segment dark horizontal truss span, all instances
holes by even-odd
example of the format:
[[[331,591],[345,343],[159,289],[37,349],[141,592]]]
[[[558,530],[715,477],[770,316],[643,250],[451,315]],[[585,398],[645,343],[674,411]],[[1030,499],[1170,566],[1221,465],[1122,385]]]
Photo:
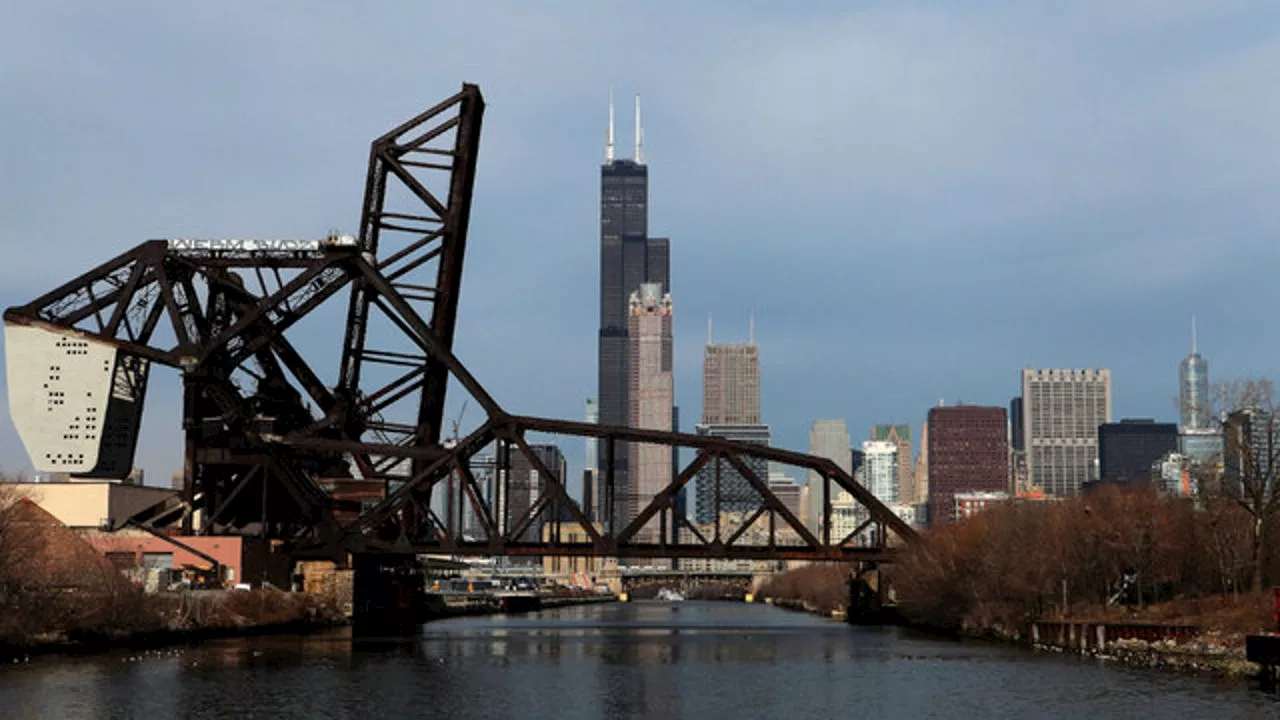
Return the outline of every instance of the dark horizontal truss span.
[[[359,235],[314,241],[147,241],[23,306],[6,309],[4,321],[95,340],[130,356],[181,370],[183,380],[184,490],[180,499],[144,511],[130,521],[150,526],[173,522],[189,533],[251,533],[284,541],[300,555],[351,552],[443,552],[459,554],[885,561],[916,534],[831,460],[710,437],[510,415],[452,352],[484,103],[477,87],[465,84],[459,93],[372,141]],[[610,456],[628,442],[685,448],[695,457],[631,517],[591,518],[525,439],[529,433],[597,438]],[[689,525],[674,507],[679,494],[700,473],[733,473],[754,488],[760,503],[753,511],[710,528]],[[822,476],[822,530],[815,534],[776,497],[750,461],[778,461]],[[338,377],[322,377],[293,342],[293,328],[329,300],[341,296],[347,304],[346,323],[329,337],[308,337],[311,346],[342,344]],[[469,435],[444,442],[443,414],[448,383],[456,383],[484,417]],[[535,495],[510,508],[509,468],[519,458],[543,480]],[[838,491],[848,492],[861,509],[859,526],[842,537],[832,536],[833,502]],[[482,451],[496,458],[496,481],[482,482],[472,464]],[[616,491],[610,464],[598,481],[608,497]],[[462,516],[473,519],[464,533]]]

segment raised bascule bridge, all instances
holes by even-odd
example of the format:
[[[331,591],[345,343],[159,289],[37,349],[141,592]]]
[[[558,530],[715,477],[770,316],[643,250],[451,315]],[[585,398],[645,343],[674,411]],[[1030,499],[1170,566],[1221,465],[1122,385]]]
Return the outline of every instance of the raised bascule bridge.
[[[135,515],[129,522],[160,532],[261,535],[295,557],[327,557],[363,570],[402,567],[402,559],[424,553],[501,556],[576,556],[885,562],[914,535],[912,529],[829,459],[717,438],[515,415],[505,410],[453,352],[484,103],[477,85],[464,84],[460,92],[372,141],[358,234],[307,241],[174,239],[145,241],[25,305],[4,312],[9,404],[13,421],[36,470],[94,478],[124,478],[132,468],[149,378],[155,365],[174,369],[182,376],[183,482],[182,496]],[[681,448],[693,458],[630,517],[589,516],[570,493],[563,469],[550,467],[530,445],[541,435],[595,438],[609,459],[622,442]],[[675,511],[679,493],[698,473],[717,482],[725,471],[738,474],[758,492],[759,505],[735,527],[693,527]],[[822,532],[815,534],[775,496],[759,469],[763,462],[784,464],[821,478]],[[468,433],[446,433],[446,397],[483,415]],[[857,504],[858,525],[840,537],[833,534],[833,504],[841,490]],[[540,479],[533,490],[510,487],[508,469],[522,458]],[[340,354],[336,377],[322,376],[314,349]],[[607,499],[618,493],[608,459],[599,479]],[[491,458],[494,472],[482,483],[473,468],[478,454]]]

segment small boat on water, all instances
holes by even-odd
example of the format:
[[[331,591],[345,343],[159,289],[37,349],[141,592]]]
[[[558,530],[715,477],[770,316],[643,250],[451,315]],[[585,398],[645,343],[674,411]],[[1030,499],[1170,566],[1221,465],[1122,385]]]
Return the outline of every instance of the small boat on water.
[[[677,591],[667,588],[662,588],[657,594],[657,599],[661,601],[670,602],[681,602],[685,600],[684,596]]]

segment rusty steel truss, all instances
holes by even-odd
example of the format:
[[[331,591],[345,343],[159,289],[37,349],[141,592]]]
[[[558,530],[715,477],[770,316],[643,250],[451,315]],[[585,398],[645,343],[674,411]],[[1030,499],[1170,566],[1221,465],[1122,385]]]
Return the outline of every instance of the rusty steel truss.
[[[134,519],[150,525],[180,524],[188,533],[254,533],[287,541],[300,552],[410,551],[500,555],[585,555],[651,558],[686,557],[881,561],[891,558],[895,546],[914,537],[911,528],[830,460],[710,437],[519,416],[506,413],[452,352],[484,103],[477,86],[466,84],[459,93],[372,141],[359,235],[312,242],[153,240],[140,245],[23,306],[6,309],[5,323],[35,326],[109,344],[126,356],[180,370],[183,384],[184,488],[181,500],[158,506]],[[610,458],[620,442],[686,448],[694,457],[635,517],[594,522],[569,492],[567,478],[545,464],[526,439],[530,432],[598,439]],[[676,515],[676,497],[696,474],[730,469],[755,488],[759,507],[725,526],[698,529]],[[337,382],[327,383],[289,338],[290,330],[344,290],[348,296]],[[815,534],[777,497],[747,459],[786,463],[821,476],[822,531]],[[444,439],[445,397],[451,380],[483,412],[484,420],[466,437]],[[508,467],[521,455],[543,481],[526,506],[509,507]],[[833,537],[833,504],[841,490],[857,503],[862,521],[853,531]],[[484,450],[495,458],[497,483],[484,487],[473,471],[473,460]],[[605,462],[600,484],[613,494],[612,462]],[[460,526],[466,510],[481,528],[479,535]],[[354,501],[350,488],[364,489],[366,502]],[[433,511],[433,495],[449,510]]]

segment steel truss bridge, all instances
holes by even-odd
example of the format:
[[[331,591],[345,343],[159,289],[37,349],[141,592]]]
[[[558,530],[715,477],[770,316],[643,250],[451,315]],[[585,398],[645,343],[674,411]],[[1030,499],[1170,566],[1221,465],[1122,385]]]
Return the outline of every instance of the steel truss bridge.
[[[254,534],[281,540],[297,554],[408,553],[883,561],[915,536],[912,529],[829,459],[717,438],[516,415],[505,410],[453,352],[484,103],[478,87],[466,83],[460,92],[375,139],[371,146],[358,235],[311,241],[221,240],[151,240],[4,314],[11,410],[36,469],[122,478],[132,464],[150,367],[157,365],[179,370],[183,386],[184,486],[182,497],[139,514],[133,522],[199,534]],[[686,449],[693,457],[634,517],[588,518],[562,478],[530,446],[534,432],[597,439],[609,459],[622,442]],[[731,468],[759,494],[759,505],[736,525],[699,530],[675,515],[677,494],[703,469],[717,477]],[[821,477],[822,532],[807,528],[769,488],[757,461],[780,462]],[[481,423],[463,437],[445,438],[446,392],[459,392],[484,414]],[[522,457],[543,481],[526,505],[513,505],[508,479],[513,457]],[[336,377],[324,378],[295,342],[303,334],[314,345],[340,346]],[[857,503],[862,523],[840,538],[832,534],[833,504],[842,490]],[[471,460],[483,451],[496,458],[498,485],[486,491],[473,473]],[[346,305],[345,318],[307,324],[328,301]],[[460,527],[464,509],[483,527],[480,538]],[[615,492],[611,460],[598,481],[610,497]],[[533,527],[549,527],[541,538],[529,539]]]

